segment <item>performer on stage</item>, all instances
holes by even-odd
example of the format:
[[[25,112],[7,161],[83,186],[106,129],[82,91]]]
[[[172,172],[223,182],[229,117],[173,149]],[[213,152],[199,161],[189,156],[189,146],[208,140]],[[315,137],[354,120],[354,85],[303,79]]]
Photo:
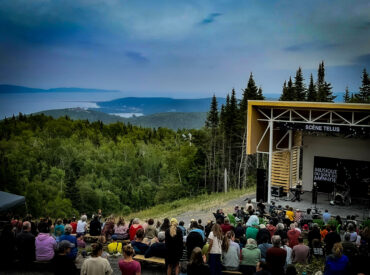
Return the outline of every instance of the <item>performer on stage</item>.
[[[315,205],[317,204],[317,200],[318,190],[317,183],[315,182],[313,183],[312,194],[312,204],[316,204]]]
[[[300,198],[302,190],[302,186],[301,181],[297,181],[297,183],[295,193],[295,199],[298,201],[302,200]]]

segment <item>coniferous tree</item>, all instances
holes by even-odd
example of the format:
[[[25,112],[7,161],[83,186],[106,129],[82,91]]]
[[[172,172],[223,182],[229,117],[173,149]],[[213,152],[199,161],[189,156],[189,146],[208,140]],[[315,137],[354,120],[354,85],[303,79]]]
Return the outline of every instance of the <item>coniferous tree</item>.
[[[307,93],[306,100],[312,102],[316,101],[317,97],[316,87],[314,83],[312,73],[310,76],[310,81],[309,86],[307,90]]]
[[[305,94],[306,96],[305,89],[306,91],[305,87],[304,80],[302,72],[301,67],[299,67],[296,73],[294,85],[295,93],[295,100],[298,101],[305,101]]]
[[[279,100],[282,101],[294,101],[295,99],[295,91],[291,77],[290,77],[287,85],[286,82],[284,82],[282,94]]]
[[[348,86],[347,86],[345,90],[345,93],[343,97],[343,101],[346,103],[349,103],[350,101],[351,100],[349,91]]]
[[[206,123],[206,127],[213,129],[217,128],[218,126],[219,121],[218,110],[218,106],[217,99],[215,95],[213,95],[211,103],[210,110],[207,117]]]
[[[323,102],[333,102],[333,101],[336,97],[337,96],[333,96],[331,89],[332,89],[331,84],[325,81],[325,72],[324,63],[323,61],[319,64],[318,73],[318,78],[316,86],[317,86],[317,97],[316,101]]]
[[[369,103],[370,101],[370,79],[366,69],[364,69],[362,75],[362,85],[359,90],[359,92],[360,93],[356,94],[356,100],[361,103]]]

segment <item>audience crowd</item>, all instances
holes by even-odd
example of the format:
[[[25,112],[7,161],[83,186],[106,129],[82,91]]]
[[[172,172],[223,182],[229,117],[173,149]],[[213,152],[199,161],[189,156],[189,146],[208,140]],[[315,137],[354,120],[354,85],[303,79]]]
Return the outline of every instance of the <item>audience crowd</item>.
[[[113,270],[107,258],[111,255],[124,255],[117,265],[123,274],[141,274],[141,264],[134,259],[134,255],[142,255],[146,258],[155,257],[165,259],[167,274],[206,274],[219,275],[223,270],[239,271],[243,274],[270,275],[298,274],[297,269],[303,270],[312,263],[322,261],[324,268],[311,274],[346,275],[369,274],[369,255],[370,229],[368,223],[359,223],[355,217],[348,216],[344,221],[338,216],[334,217],[326,210],[322,215],[309,209],[302,211],[286,206],[277,206],[273,203],[267,207],[262,201],[255,205],[249,200],[245,207],[235,206],[234,212],[225,215],[221,208],[214,214],[214,218],[203,225],[201,220],[192,219],[188,225],[174,218],[156,222],[152,219],[141,221],[136,218],[127,223],[123,218],[108,217],[104,219],[100,211],[89,220],[85,214],[78,219],[58,219],[53,222],[49,217],[36,222],[31,216],[21,219],[14,217],[4,225],[0,237],[1,251],[0,249],[1,268],[16,265],[29,270],[38,263],[48,263],[56,274],[76,274],[89,275],[112,274]],[[82,258],[82,264],[77,268],[76,257]],[[94,240],[91,245],[86,243]]]

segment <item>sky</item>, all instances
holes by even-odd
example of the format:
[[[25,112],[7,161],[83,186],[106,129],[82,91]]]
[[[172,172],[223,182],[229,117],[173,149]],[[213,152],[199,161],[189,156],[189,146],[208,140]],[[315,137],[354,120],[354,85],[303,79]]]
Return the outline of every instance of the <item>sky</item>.
[[[135,95],[169,96],[177,98],[224,96],[235,88],[239,96],[246,85],[251,72],[265,93],[281,93],[282,84],[301,66],[307,83],[311,72],[316,79],[318,63],[324,60],[326,68],[326,79],[332,83],[334,92],[342,92],[347,85],[351,91],[357,91],[361,83],[361,73],[364,67],[370,70],[370,2],[366,0],[312,0],[308,1],[236,0],[162,0],[150,1],[134,0],[128,1],[106,0],[1,0],[0,5],[0,83],[28,86],[38,88],[73,87],[126,90]]]

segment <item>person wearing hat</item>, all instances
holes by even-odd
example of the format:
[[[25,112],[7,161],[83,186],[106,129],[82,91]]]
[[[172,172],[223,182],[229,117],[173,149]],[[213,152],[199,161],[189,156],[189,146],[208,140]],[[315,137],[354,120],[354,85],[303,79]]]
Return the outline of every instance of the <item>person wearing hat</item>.
[[[175,271],[175,274],[179,274],[179,263],[181,256],[182,258],[183,246],[183,236],[182,232],[180,228],[178,228],[178,223],[176,219],[172,218],[170,222],[170,228],[168,228],[165,232],[165,244],[167,251],[166,261],[167,269],[167,274],[172,274],[173,271]]]
[[[117,241],[117,237],[116,235],[112,235],[112,241],[108,246],[108,250],[109,254],[113,254],[120,253],[122,254],[122,243],[118,242]]]
[[[76,246],[67,240],[63,240],[61,241],[60,241],[57,248],[57,252],[54,257],[52,261],[53,262],[54,274],[59,275],[72,274],[78,274],[77,269],[74,263],[72,258],[68,257],[71,251],[71,249],[75,247]]]
[[[165,244],[165,231],[164,233],[163,231],[158,233],[157,239],[147,250],[145,254],[145,258],[156,257],[162,258],[166,258],[167,252],[167,250]]]

